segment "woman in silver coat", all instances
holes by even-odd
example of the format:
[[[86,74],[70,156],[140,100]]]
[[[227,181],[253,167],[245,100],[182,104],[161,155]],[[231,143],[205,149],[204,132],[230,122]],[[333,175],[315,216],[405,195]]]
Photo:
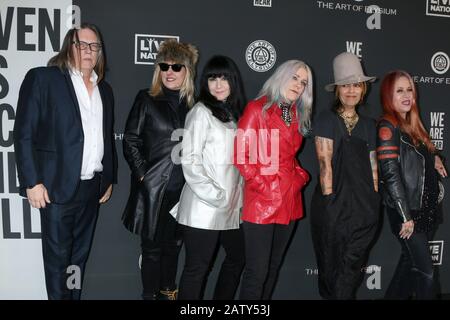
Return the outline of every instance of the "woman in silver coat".
[[[186,251],[186,260],[179,287],[179,299],[189,300],[202,299],[204,284],[219,242],[225,250],[226,255],[220,271],[213,298],[216,300],[233,299],[236,291],[244,264],[244,240],[240,222],[240,210],[242,206],[242,183],[239,172],[233,165],[233,143],[239,117],[245,104],[242,82],[237,66],[230,58],[223,56],[214,56],[207,63],[203,71],[200,82],[200,92],[198,101],[187,115],[182,146],[182,167],[186,182],[181,195],[179,204],[171,212],[180,224]]]

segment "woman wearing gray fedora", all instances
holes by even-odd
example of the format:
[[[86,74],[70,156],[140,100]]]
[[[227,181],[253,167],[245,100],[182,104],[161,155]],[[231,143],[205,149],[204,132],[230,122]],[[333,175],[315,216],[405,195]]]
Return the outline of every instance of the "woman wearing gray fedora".
[[[314,128],[316,151],[320,168],[320,177],[312,199],[311,208],[311,222],[313,243],[319,270],[319,292],[324,299],[355,299],[356,291],[362,279],[362,268],[367,258],[368,252],[376,232],[379,215],[379,202],[376,151],[376,135],[375,122],[371,119],[358,114],[357,107],[364,99],[367,90],[368,82],[373,82],[375,78],[364,75],[359,58],[353,54],[345,52],[335,57],[333,62],[334,82],[325,87],[326,91],[334,92],[334,101],[332,110],[323,112],[317,118]]]

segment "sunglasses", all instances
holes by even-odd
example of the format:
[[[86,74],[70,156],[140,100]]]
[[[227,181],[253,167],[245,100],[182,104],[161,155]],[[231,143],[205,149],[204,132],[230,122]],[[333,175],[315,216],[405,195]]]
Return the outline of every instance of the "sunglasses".
[[[170,68],[175,72],[180,72],[181,70],[184,66],[183,64],[174,64],[160,63],[158,64],[160,68],[163,72],[169,71],[167,70]]]

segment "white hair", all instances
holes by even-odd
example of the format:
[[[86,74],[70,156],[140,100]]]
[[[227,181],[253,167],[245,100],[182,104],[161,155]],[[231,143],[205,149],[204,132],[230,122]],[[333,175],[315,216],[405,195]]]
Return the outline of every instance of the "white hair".
[[[257,99],[265,96],[267,97],[267,101],[263,108],[263,113],[274,104],[286,101],[283,95],[284,90],[293,76],[299,68],[303,68],[307,71],[308,80],[304,91],[300,97],[294,102],[297,109],[297,116],[299,124],[299,132],[306,137],[311,129],[311,118],[313,99],[313,82],[312,73],[308,65],[302,61],[298,60],[288,60],[279,66],[271,76],[264,84],[263,87],[259,93]]]

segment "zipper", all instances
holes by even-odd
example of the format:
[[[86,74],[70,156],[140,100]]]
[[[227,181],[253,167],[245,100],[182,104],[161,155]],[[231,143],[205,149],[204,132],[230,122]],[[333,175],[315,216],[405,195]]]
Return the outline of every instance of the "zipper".
[[[425,160],[423,155],[418,152],[414,146],[407,142],[403,139],[403,136],[401,136],[400,139],[402,142],[412,147],[416,153],[420,155],[422,159],[423,165],[423,176],[422,174],[423,179],[424,180],[425,176]],[[420,202],[420,206],[422,206],[423,195],[424,191],[424,181],[423,181],[422,184]]]
[[[407,222],[407,219],[405,214],[401,205],[401,203],[398,199],[397,202],[397,204],[401,212],[403,218],[403,222]]]

